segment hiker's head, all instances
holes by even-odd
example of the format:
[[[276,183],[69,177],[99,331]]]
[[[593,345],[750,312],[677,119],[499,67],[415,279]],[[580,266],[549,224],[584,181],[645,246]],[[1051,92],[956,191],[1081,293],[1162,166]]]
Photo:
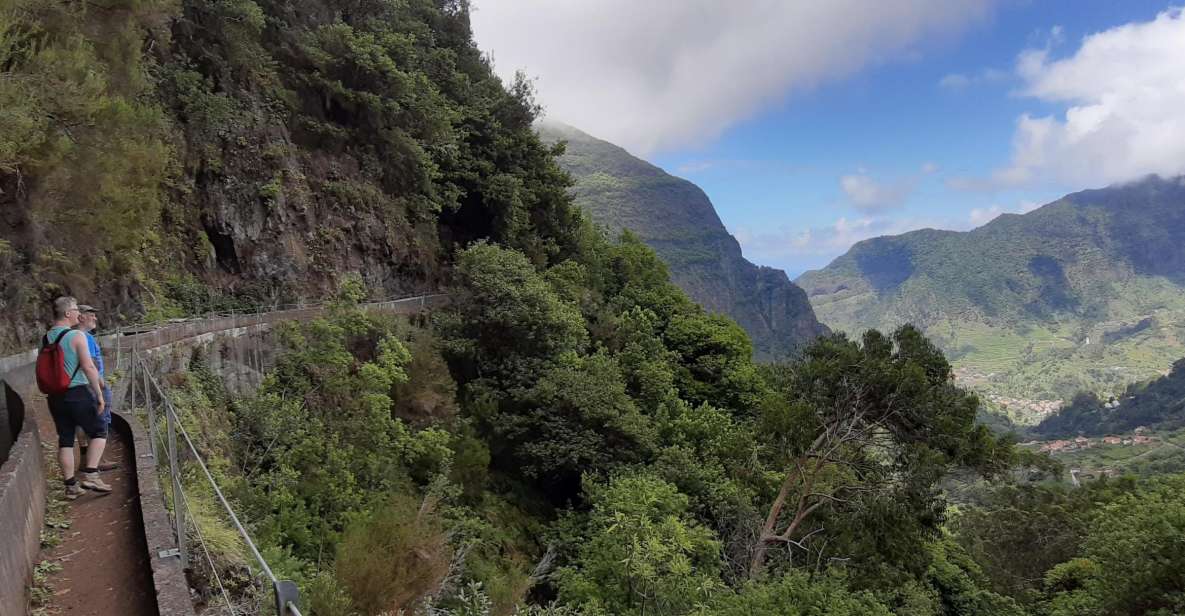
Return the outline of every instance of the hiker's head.
[[[80,312],[79,323],[79,329],[89,332],[97,328],[97,309],[88,305],[80,305],[78,308]]]
[[[72,327],[78,324],[80,313],[76,299],[68,296],[63,296],[54,300],[53,305],[53,315],[55,323],[64,324]]]

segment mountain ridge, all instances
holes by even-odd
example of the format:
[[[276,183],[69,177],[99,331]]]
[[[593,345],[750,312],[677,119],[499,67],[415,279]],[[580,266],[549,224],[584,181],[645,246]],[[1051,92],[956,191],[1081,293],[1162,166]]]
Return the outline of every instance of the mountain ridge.
[[[852,333],[868,328],[889,329],[906,321],[919,325],[947,351],[967,382],[992,393],[1067,400],[1079,389],[1116,393],[1130,382],[1156,377],[1185,352],[1185,184],[1181,178],[1148,177],[1136,182],[1075,192],[1025,214],[1005,214],[978,228],[964,232],[926,229],[861,241],[825,268],[804,273],[796,281],[806,290],[820,319],[831,327]]]
[[[545,121],[536,125],[544,142],[567,142],[566,150],[559,163],[576,180],[572,191],[577,203],[594,222],[616,235],[627,228],[655,250],[669,267],[673,281],[706,310],[731,316],[750,334],[757,359],[782,359],[792,356],[799,347],[829,330],[818,321],[805,294],[782,270],[754,264],[743,257],[739,243],[725,228],[706,193],[692,182],[675,176],[613,144],[556,121]]]

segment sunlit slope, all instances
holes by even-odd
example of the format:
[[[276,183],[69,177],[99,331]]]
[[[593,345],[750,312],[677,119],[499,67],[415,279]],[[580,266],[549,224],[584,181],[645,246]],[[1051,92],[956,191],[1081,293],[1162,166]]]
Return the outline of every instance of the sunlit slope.
[[[988,393],[1032,399],[1069,398],[1076,390],[1117,391],[1129,382],[1158,376],[1185,353],[1185,186],[1181,179],[1166,180],[1153,177],[1137,183],[1075,193],[1024,215],[1007,214],[971,232],[924,230],[861,242],[824,269],[805,273],[797,282],[806,290],[821,321],[834,328],[854,333],[870,327],[889,328],[909,321],[920,326],[947,351],[965,381]]]
[[[734,318],[751,337],[757,359],[784,359],[825,331],[816,318],[804,293],[780,270],[755,265],[744,258],[737,240],[726,230],[707,195],[695,184],[671,175],[619,147],[562,124],[547,122],[539,126],[543,140],[568,144],[560,162],[576,182],[572,190],[576,202],[593,221],[609,230],[613,237],[627,228],[655,250],[667,265],[673,281],[705,309]]]

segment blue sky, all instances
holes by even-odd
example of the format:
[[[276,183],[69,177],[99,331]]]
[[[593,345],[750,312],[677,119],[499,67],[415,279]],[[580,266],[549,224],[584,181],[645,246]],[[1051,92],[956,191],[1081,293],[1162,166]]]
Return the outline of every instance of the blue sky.
[[[1083,0],[1050,2],[904,1],[891,13],[852,18],[852,6],[830,14],[824,9],[768,5],[747,15],[748,3],[689,2],[699,8],[671,16],[688,4],[666,6],[661,28],[630,29],[604,10],[607,2],[571,6],[530,22],[535,0],[497,0],[497,5],[478,2],[473,21],[479,44],[491,51],[500,73],[523,69],[536,80],[540,100],[554,117],[612,141],[703,188],[751,261],[785,269],[792,277],[829,262],[861,238],[925,227],[969,229],[1005,211],[1022,212],[1076,190],[1100,186],[1150,172],[1179,173],[1185,165],[1185,124],[1175,118],[1185,106],[1185,19],[1166,2]],[[511,22],[528,31],[506,32]]]

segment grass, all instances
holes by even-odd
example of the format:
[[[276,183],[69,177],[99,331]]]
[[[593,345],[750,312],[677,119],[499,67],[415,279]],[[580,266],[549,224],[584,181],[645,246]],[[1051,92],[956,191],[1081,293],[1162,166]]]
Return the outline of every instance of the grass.
[[[52,583],[52,577],[62,569],[60,564],[47,559],[40,562],[34,567],[29,593],[31,612],[32,616],[41,616],[58,612],[52,606],[51,601],[54,595],[54,589]]]
[[[60,544],[65,530],[70,529],[69,504],[64,495],[61,472],[56,460],[56,448],[43,444],[43,455],[46,461],[47,479],[45,526],[40,532],[40,545],[43,555]],[[57,613],[52,604],[54,593],[53,578],[55,574],[61,571],[61,565],[49,558],[44,558],[34,566],[32,581],[28,589],[30,612],[33,616],[44,616]]]

